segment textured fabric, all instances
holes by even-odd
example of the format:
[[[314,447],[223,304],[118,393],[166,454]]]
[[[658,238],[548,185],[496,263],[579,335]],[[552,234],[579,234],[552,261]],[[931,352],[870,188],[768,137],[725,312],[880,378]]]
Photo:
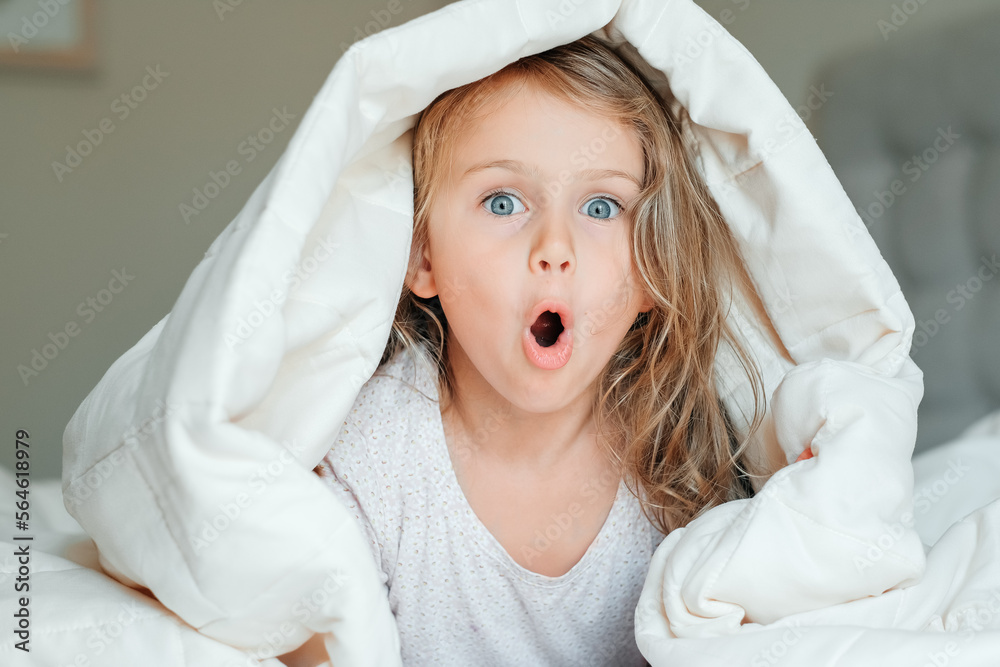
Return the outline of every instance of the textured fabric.
[[[617,497],[601,530],[581,560],[563,576],[551,577],[533,572],[516,563],[476,516],[457,481],[445,439],[432,367],[403,351],[383,366],[363,387],[334,445],[317,469],[341,502],[353,513],[369,541],[399,627],[403,661],[406,666],[471,665],[593,665],[645,665],[634,638],[634,611],[653,551],[664,537],[642,514],[637,500],[620,480],[598,480],[618,485]],[[569,528],[569,515],[558,517],[533,544],[540,548]]]

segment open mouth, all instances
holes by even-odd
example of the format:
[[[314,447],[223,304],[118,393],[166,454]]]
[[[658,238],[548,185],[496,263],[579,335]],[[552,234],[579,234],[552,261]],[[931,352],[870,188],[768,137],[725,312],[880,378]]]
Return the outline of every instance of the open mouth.
[[[562,304],[550,301],[536,306],[540,311],[532,323],[523,330],[523,345],[526,356],[533,365],[544,370],[556,370],[566,365],[572,355],[573,343],[573,319],[572,312]]]
[[[531,334],[535,336],[535,341],[542,347],[546,348],[555,344],[564,329],[561,318],[558,314],[550,311],[545,311],[539,315],[535,322],[530,328]]]

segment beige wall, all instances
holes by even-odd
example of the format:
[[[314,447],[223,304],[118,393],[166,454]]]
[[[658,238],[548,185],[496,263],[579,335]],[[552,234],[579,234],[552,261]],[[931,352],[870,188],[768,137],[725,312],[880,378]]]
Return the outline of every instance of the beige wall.
[[[90,75],[0,69],[0,235],[0,358],[0,464],[12,465],[14,432],[21,427],[31,433],[33,474],[38,478],[60,474],[63,431],[73,412],[111,364],[170,310],[186,279],[216,235],[231,220],[280,155],[312,99],[355,31],[378,18],[396,25],[446,4],[443,0],[283,0],[279,2],[244,0],[220,19],[210,1],[140,2],[110,0],[98,3],[99,67]],[[242,169],[204,211],[186,223],[178,208],[232,159]],[[114,128],[81,164],[58,180],[51,163],[65,160],[67,144],[77,145],[106,118]],[[76,334],[45,369],[25,385],[17,369],[68,325]],[[268,126],[274,107],[295,117],[258,155],[244,140]],[[151,89],[134,110],[117,100],[145,80]],[[134,276],[119,294],[105,292],[116,270]],[[86,304],[86,298],[114,297],[100,313]],[[147,67],[160,68],[162,81],[147,77]]]
[[[356,28],[381,16],[395,25],[447,3],[441,0],[245,1],[220,19],[210,2],[143,3],[109,0],[99,6],[100,64],[93,74],[71,75],[0,69],[0,235],[0,328],[3,344],[0,348],[0,463],[12,464],[14,432],[21,427],[31,432],[33,474],[39,477],[59,475],[62,432],[70,416],[108,367],[170,309],[186,278],[212,240],[231,219],[277,159],[310,102]],[[881,0],[701,0],[700,4],[748,47],[795,105],[805,102],[818,65],[834,55],[885,43],[876,21],[891,18],[893,1]],[[994,6],[991,0],[907,0],[920,8],[889,39],[930,30]],[[232,159],[242,169],[203,212],[186,222],[179,209]],[[25,385],[16,369],[68,326],[77,333],[40,374]],[[98,129],[104,119],[114,127],[79,166],[57,178],[51,163],[66,159],[66,148]],[[275,107],[295,117],[259,155],[242,142],[268,125]],[[117,99],[145,81],[152,90],[126,115]],[[105,292],[116,270],[133,276],[119,293]],[[100,312],[87,305],[87,299],[114,296]],[[159,82],[147,77],[147,67],[165,73]]]

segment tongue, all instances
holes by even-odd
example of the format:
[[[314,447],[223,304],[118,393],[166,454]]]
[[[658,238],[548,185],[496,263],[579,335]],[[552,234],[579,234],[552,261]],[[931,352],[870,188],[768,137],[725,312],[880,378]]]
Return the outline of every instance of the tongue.
[[[549,347],[555,343],[563,329],[559,315],[546,310],[538,318],[535,323],[531,326],[530,331],[535,337],[538,344],[543,347]]]

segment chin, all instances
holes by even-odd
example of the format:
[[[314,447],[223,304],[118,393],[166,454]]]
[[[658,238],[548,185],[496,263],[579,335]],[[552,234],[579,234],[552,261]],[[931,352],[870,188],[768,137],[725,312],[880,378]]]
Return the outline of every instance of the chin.
[[[578,396],[572,395],[570,390],[576,387],[576,382],[569,387],[565,386],[557,377],[547,381],[533,381],[529,386],[517,387],[513,388],[514,396],[506,397],[514,406],[528,413],[544,414],[554,412],[564,408]]]

